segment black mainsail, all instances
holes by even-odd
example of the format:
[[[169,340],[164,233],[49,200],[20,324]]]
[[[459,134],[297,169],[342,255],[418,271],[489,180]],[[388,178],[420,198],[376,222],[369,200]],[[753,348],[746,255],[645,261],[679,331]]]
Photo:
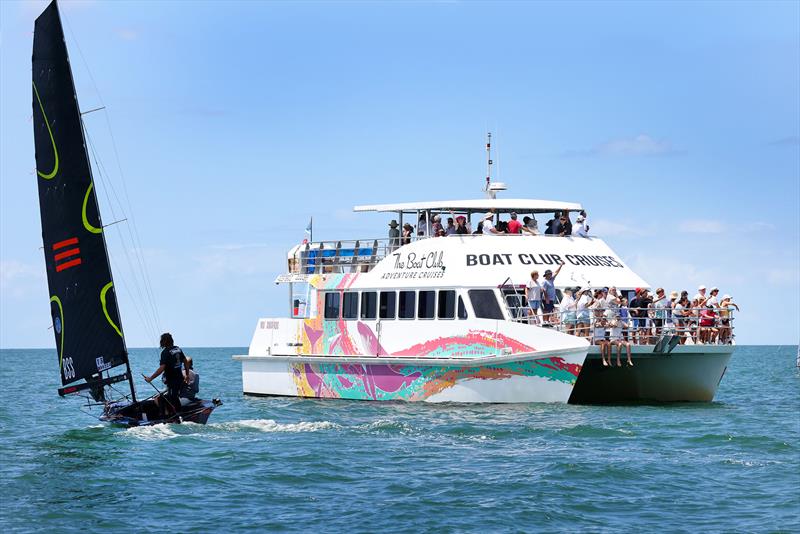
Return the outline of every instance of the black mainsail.
[[[97,397],[103,385],[117,381],[128,380],[134,393],[123,332],[84,135],[80,113],[58,8],[54,0],[36,20],[33,47],[33,117],[37,175],[44,249],[52,318],[62,382],[65,386],[83,379],[87,382],[59,389],[61,395],[92,387]],[[127,366],[124,374],[103,378],[103,372],[122,365]]]

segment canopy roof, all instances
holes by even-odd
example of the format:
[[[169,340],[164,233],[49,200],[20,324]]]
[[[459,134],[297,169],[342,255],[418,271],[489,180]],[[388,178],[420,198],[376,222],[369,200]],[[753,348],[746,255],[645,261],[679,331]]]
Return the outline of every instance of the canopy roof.
[[[539,213],[549,213],[566,210],[571,211],[578,211],[582,209],[582,205],[575,203],[547,200],[525,199],[486,199],[429,201],[425,202],[411,202],[391,204],[361,205],[353,208],[354,212],[411,212],[429,210],[440,212],[454,211],[461,212],[487,212],[492,209],[498,212]]]

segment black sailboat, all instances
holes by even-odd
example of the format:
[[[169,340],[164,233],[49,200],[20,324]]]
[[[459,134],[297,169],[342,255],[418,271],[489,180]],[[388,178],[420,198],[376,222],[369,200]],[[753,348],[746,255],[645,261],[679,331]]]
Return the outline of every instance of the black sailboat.
[[[171,416],[161,415],[153,399],[137,400],[96,196],[80,113],[58,8],[54,0],[36,20],[33,47],[33,117],[37,175],[43,240],[51,310],[62,383],[59,395],[88,393],[105,408],[101,419],[130,426],[168,422],[188,421],[205,423],[219,401],[196,401],[181,407]],[[117,393],[113,384],[128,382],[129,393]]]

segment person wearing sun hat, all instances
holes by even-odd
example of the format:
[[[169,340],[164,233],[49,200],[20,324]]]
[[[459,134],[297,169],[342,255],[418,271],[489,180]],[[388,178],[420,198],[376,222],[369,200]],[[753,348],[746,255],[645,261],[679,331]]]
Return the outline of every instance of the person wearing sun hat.
[[[709,292],[709,296],[705,303],[705,306],[709,306],[715,308],[719,306],[718,295],[720,290],[716,287],[712,287]]]
[[[389,239],[390,249],[393,251],[399,247],[400,230],[398,230],[399,225],[396,220],[392,219],[389,224]]]
[[[719,342],[723,344],[728,344],[732,342],[732,328],[730,323],[733,310],[740,311],[739,306],[735,303],[730,295],[726,294],[722,298],[719,305],[720,310],[719,313],[720,320],[719,337]]]
[[[505,233],[496,229],[493,223],[494,213],[489,212],[484,215],[483,220],[483,235],[488,235],[493,236],[502,235]]]
[[[705,304],[705,300],[707,299],[706,294],[706,286],[702,285],[701,284],[698,288],[698,293],[694,296],[692,300],[693,302],[698,301],[700,301],[698,306],[701,306]]]

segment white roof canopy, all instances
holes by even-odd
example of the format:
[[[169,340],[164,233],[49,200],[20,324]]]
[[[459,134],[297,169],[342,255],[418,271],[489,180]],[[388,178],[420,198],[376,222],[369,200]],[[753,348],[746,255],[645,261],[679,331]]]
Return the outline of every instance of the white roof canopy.
[[[412,212],[424,210],[442,212],[452,211],[457,212],[487,212],[493,208],[496,212],[539,213],[551,213],[557,211],[578,211],[583,208],[580,204],[567,202],[530,199],[487,199],[430,201],[426,202],[413,202],[390,204],[362,205],[353,207],[354,212]]]

